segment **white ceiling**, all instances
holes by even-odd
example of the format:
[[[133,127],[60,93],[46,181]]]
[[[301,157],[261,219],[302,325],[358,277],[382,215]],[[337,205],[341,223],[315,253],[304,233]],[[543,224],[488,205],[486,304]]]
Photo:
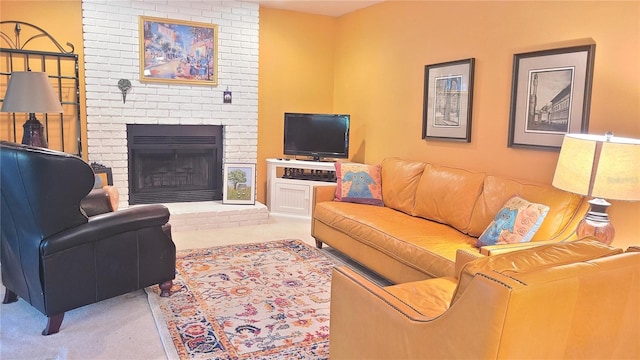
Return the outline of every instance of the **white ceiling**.
[[[361,9],[381,2],[385,0],[372,1],[366,0],[345,0],[341,1],[333,0],[248,0],[251,1],[257,2],[262,6],[269,8],[273,8],[322,15],[338,17],[356,10]]]

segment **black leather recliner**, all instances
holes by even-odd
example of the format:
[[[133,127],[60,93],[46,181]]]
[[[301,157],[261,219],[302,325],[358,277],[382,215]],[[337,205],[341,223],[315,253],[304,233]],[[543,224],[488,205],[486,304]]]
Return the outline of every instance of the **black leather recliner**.
[[[93,188],[94,174],[90,166],[79,157],[48,149],[33,147],[2,141],[0,145],[1,235],[0,244],[2,281],[6,289],[4,304],[15,302],[19,296],[49,318],[43,336],[58,332],[66,311],[156,284],[160,285],[162,296],[168,296],[175,276],[176,249],[171,237],[168,209],[161,205],[142,205],[89,217],[81,207],[81,202]]]

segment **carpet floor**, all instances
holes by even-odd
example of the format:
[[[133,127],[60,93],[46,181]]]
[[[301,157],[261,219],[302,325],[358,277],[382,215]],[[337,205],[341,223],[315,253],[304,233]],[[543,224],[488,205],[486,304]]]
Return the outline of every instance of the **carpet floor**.
[[[156,324],[145,290],[140,290],[66,312],[60,333],[48,336],[39,335],[46,324],[46,318],[22,299],[17,302],[0,306],[0,359],[24,360],[45,359],[68,360],[165,360],[167,356],[159,331],[168,331],[166,326],[160,327]],[[279,217],[271,217],[268,224],[173,233],[173,238],[179,251],[191,249],[203,249],[220,246],[271,241],[290,238],[300,239],[313,248],[314,240],[310,235],[310,221]],[[362,268],[326,245],[321,252],[336,261],[345,263],[357,270]],[[0,285],[0,298],[4,293],[4,287]],[[371,276],[370,280],[375,281],[375,276]]]
[[[169,359],[328,359],[330,282],[332,268],[337,264],[328,256],[299,240],[279,240],[269,242],[233,245],[181,251],[177,254],[176,277],[170,298],[160,298],[158,286],[147,288],[150,304]]]

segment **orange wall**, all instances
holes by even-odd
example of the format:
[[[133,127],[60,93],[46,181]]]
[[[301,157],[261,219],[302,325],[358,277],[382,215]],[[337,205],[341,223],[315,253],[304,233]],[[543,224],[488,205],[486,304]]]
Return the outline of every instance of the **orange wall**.
[[[23,21],[39,27],[46,31],[62,45],[65,50],[70,50],[66,45],[67,41],[73,44],[79,59],[80,87],[80,103],[83,151],[83,157],[87,158],[86,132],[86,106],[84,72],[82,17],[82,5],[81,0],[60,0],[26,1],[22,0],[16,1],[0,0],[0,21]],[[58,51],[48,39],[41,38],[31,42],[25,49],[31,49]],[[15,41],[13,28],[3,26],[2,30],[11,40]],[[22,46],[27,39],[25,30],[20,39]],[[1,40],[1,47],[8,47],[7,43]]]
[[[264,202],[266,189],[265,158],[282,156],[282,115],[285,111],[344,112],[352,114],[351,153],[353,161],[373,163],[391,155],[550,183],[558,153],[507,148],[512,62],[513,54],[562,46],[575,40],[590,39],[597,44],[590,119],[590,133],[601,133],[610,130],[620,136],[640,137],[640,3],[592,1],[544,2],[525,1],[507,2],[388,1],[377,5],[336,18],[264,8],[260,9],[259,117],[258,142],[258,201]],[[421,140],[424,65],[476,57],[476,68],[471,144]],[[24,20],[42,27],[62,42],[73,42],[80,57],[81,95],[84,103],[81,0],[17,1],[1,0],[0,20]],[[618,233],[614,245],[640,244],[640,203],[617,202],[608,210]],[[82,112],[83,126],[87,126],[84,106]]]
[[[323,38],[327,47],[335,46],[333,112],[352,114],[351,149],[352,160],[375,164],[390,155],[483,171],[493,174],[551,183],[558,152],[507,148],[513,54],[595,42],[595,64],[589,129],[593,134],[612,130],[617,136],[640,137],[640,2],[507,2],[389,1],[337,18],[334,38]],[[288,32],[292,42],[327,31],[327,27],[316,27],[312,19],[324,20],[324,17],[261,8],[260,43],[259,163],[264,163],[264,158],[282,156],[282,112],[289,110],[294,101],[284,103],[282,96],[298,90],[271,87],[264,77],[305,76],[285,65],[279,66],[281,73],[263,73],[263,61],[274,52],[300,59],[308,57],[309,46],[297,47],[281,34]],[[421,140],[424,65],[469,58],[476,59],[471,143]],[[621,247],[640,242],[640,204],[616,201],[609,210],[617,235],[614,244]],[[303,111],[323,110],[308,103],[311,99],[305,95],[297,109]],[[315,92],[309,88],[304,94],[310,96]],[[266,180],[258,178],[263,188]],[[264,106],[271,103],[267,113]]]
[[[73,44],[75,48],[75,52],[82,58],[83,47],[82,26],[82,4],[81,0],[44,0],[40,1],[26,0],[0,0],[0,21],[6,21],[10,20],[17,21],[23,21],[42,28],[49,33],[68,50],[65,45],[68,41]],[[33,40],[40,46],[47,46],[53,50],[58,50],[47,40]],[[6,29],[1,29],[9,36],[12,41],[15,40],[13,29]],[[22,46],[26,39],[21,37]],[[3,40],[2,47],[6,47],[6,43]],[[27,46],[29,50],[33,46]]]
[[[257,174],[258,201],[266,203],[266,158],[283,157],[283,112],[312,112],[323,113],[332,112],[333,104],[335,37],[337,18],[261,8],[260,15],[258,110],[258,155]]]

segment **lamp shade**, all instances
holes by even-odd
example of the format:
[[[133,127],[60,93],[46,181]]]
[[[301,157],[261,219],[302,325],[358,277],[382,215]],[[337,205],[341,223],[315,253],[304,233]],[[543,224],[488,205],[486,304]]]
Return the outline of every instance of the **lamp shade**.
[[[635,201],[640,200],[640,140],[635,139],[587,134],[568,134],[564,137],[552,184],[557,188],[586,196],[606,199]]]
[[[60,113],[64,111],[59,100],[56,96],[45,72],[37,72],[25,71],[23,72],[12,72],[3,101],[1,111],[6,112],[43,113]]]

